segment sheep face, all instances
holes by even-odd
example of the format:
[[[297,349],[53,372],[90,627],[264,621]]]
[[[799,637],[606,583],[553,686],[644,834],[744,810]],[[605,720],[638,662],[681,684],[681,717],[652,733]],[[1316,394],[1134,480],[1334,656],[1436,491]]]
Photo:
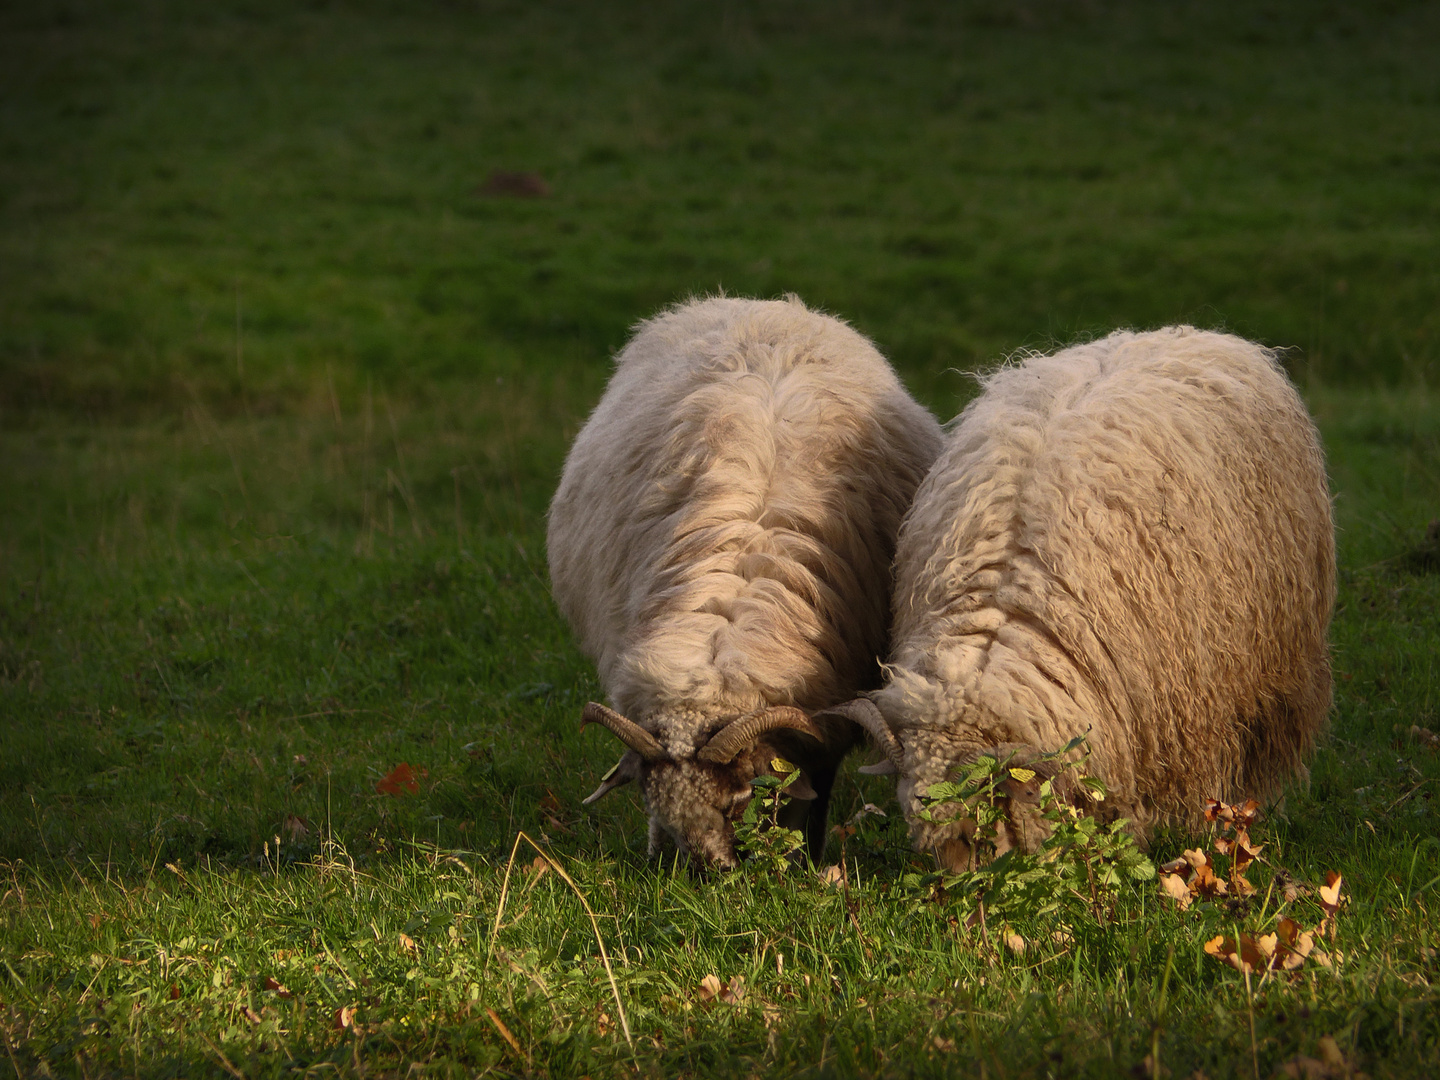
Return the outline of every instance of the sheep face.
[[[779,752],[761,743],[723,766],[692,759],[660,762],[643,770],[642,789],[650,819],[650,854],[657,855],[666,839],[704,868],[732,869],[738,864],[734,828],[752,797],[752,781],[761,774],[775,774],[769,763]],[[801,789],[793,799],[814,794],[803,773],[790,787]]]
[[[651,855],[658,855],[668,841],[702,868],[731,869],[738,865],[734,829],[752,795],[754,779],[762,774],[777,775],[774,759],[804,757],[796,752],[800,741],[814,742],[820,731],[797,709],[768,710],[727,723],[695,740],[669,739],[664,745],[644,728],[594,703],[586,708],[585,720],[605,725],[630,747],[585,803],[592,803],[623,784],[638,780],[650,818],[649,845]],[[786,789],[790,802],[781,813],[781,823],[789,828],[804,825],[818,803],[822,821],[826,808],[804,769]],[[781,737],[760,737],[765,726],[788,729]]]

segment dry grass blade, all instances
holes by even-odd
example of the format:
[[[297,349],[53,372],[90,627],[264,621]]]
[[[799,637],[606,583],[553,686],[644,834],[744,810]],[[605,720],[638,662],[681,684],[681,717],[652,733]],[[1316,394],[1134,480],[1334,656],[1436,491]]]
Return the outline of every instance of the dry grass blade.
[[[509,885],[519,844],[523,840],[530,845],[545,862],[570,888],[579,900],[590,922],[618,1011],[622,1027],[627,1043],[633,1051],[634,1045],[628,1020],[603,940],[598,928],[598,921],[583,892],[555,858],[551,856],[522,830],[517,835],[507,862],[499,900],[481,978],[488,987],[488,971],[508,896]],[[491,1019],[499,1023],[492,1012]]]
[[[514,1036],[492,1008],[486,1007],[486,1014],[499,1033],[520,1058],[529,1066],[531,1062],[529,1055],[525,1053]]]

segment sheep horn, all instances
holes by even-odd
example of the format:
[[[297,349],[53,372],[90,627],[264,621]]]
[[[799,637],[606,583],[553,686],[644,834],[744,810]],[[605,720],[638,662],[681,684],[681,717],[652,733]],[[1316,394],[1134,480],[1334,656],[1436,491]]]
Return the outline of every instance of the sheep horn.
[[[893,771],[898,772],[903,764],[903,753],[899,743],[890,729],[883,715],[873,701],[866,698],[858,698],[816,713],[817,717],[826,716],[843,718],[861,726],[884,752],[893,766],[893,770],[888,768],[881,772],[877,769],[876,774],[884,775]]]
[[[582,801],[582,805],[591,805],[613,790],[638,778],[641,773],[641,758],[638,752],[628,749],[620,760],[605,773],[600,784],[593,793]]]
[[[669,757],[653,735],[632,721],[599,703],[590,702],[582,710],[581,727],[588,723],[598,723],[607,728],[626,745],[637,753],[648,763],[665,760]]]
[[[760,736],[770,731],[783,728],[799,731],[819,741],[824,741],[824,735],[803,710],[789,706],[775,706],[737,719],[715,734],[697,754],[700,760],[716,764],[726,764],[733,760],[738,753],[755,743]]]

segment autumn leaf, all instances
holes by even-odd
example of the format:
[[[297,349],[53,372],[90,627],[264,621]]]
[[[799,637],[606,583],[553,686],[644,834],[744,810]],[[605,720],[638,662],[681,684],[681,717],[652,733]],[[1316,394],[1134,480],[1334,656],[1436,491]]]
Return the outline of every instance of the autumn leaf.
[[[739,1005],[745,996],[746,990],[744,976],[738,975],[731,979],[727,985],[722,989],[719,995],[719,1000],[732,1005]]]
[[[337,1009],[333,1015],[332,1024],[334,1030],[344,1030],[352,1027],[354,1021],[355,1007],[347,1005]]]
[[[170,1000],[178,1000],[181,995],[178,984],[172,984],[169,990],[169,996]]]
[[[1216,959],[1233,967],[1243,974],[1250,974],[1267,966],[1254,940],[1247,934],[1238,934],[1232,933],[1218,936],[1204,943],[1204,951]]]
[[[239,1011],[242,1017],[253,1025],[259,1025],[262,1021],[262,1017],[252,1009],[247,1006],[241,1006]]]
[[[272,977],[267,977],[264,981],[264,989],[268,991],[273,992],[283,999],[288,999],[293,997],[293,993],[285,986]]]
[[[406,933],[400,932],[398,935],[398,941],[401,951],[407,955],[414,956],[418,954],[418,947],[414,940]]]
[[[1013,953],[1017,955],[1023,955],[1026,949],[1026,940],[1018,933],[1007,927],[1002,934],[1002,938],[1007,948]]]
[[[1355,1070],[1332,1036],[1326,1035],[1317,1040],[1318,1059],[1301,1055],[1279,1066],[1279,1074],[1297,1080],[1367,1080],[1366,1074]]]
[[[831,886],[840,885],[844,880],[844,873],[837,864],[827,866],[819,871],[819,877],[824,884]]]
[[[709,1002],[713,1000],[721,993],[722,985],[718,977],[712,973],[706,975],[701,981],[697,990],[697,995],[701,1002]]]
[[[393,797],[397,797],[405,793],[415,793],[419,791],[419,785],[415,772],[407,762],[402,762],[376,784],[376,789],[379,793]]]
[[[1162,873],[1159,878],[1159,883],[1163,894],[1176,902],[1179,910],[1186,910],[1190,905],[1192,898],[1192,894],[1186,880],[1177,873]]]

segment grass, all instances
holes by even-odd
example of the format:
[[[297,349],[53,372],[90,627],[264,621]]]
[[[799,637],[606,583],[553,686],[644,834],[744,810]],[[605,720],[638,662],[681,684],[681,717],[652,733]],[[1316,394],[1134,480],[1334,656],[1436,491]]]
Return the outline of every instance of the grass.
[[[1143,1076],[1147,1054],[1176,1076],[1266,1076],[1332,1037],[1346,1060],[1376,1076],[1427,1076],[1440,1066],[1436,1001],[1437,753],[1408,732],[1440,729],[1440,576],[1423,556],[1425,525],[1440,514],[1436,203],[1436,17],[1429,7],[1002,4],[631,9],[235,3],[208,7],[45,5],[0,10],[0,960],[0,1032],[16,1075],[467,1074]],[[923,867],[894,818],[866,818],[844,847],[845,887],[796,871],[705,880],[643,858],[643,815],[631,793],[578,807],[614,750],[575,723],[599,686],[547,596],[542,517],[564,454],[631,322],[674,298],[718,287],[765,295],[793,289],[872,333],[924,401],[948,416],[969,391],[953,370],[1085,332],[1187,319],[1283,344],[1326,440],[1340,525],[1341,593],[1334,629],[1337,705],[1310,781],[1261,825],[1268,863],[1313,882],[1344,872],[1336,967],[1246,980],[1202,950],[1236,923],[1223,907],[1175,913],[1152,886],[1125,888],[1113,922],[1017,920],[1023,954],[903,879]],[[635,1044],[628,1045],[589,921],[567,883],[520,857],[494,931],[511,846],[522,829],[566,869],[595,912]],[[493,168],[539,169],[555,194],[528,202],[475,194]],[[892,799],[887,783],[849,770],[837,792],[836,821]],[[405,761],[419,789],[384,795],[375,785]],[[1197,840],[1165,835],[1153,853],[1162,862]],[[1258,930],[1277,916],[1275,893],[1247,917]],[[730,1000],[705,1001],[698,988],[713,973]],[[1310,926],[1319,909],[1304,897],[1285,908]]]

